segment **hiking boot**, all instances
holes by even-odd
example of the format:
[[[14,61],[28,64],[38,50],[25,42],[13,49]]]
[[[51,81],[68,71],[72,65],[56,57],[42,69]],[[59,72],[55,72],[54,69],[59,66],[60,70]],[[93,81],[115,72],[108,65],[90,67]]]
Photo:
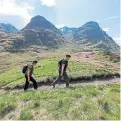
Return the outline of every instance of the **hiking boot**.
[[[36,91],[38,91],[38,87],[37,89],[33,89]]]
[[[69,88],[69,85],[66,85],[66,88]]]
[[[55,84],[53,84],[53,88],[55,88]]]

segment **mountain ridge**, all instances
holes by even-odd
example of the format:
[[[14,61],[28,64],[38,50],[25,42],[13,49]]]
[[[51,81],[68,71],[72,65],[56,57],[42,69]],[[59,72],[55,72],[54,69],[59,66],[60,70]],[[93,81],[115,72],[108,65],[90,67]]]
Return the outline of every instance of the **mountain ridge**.
[[[119,45],[118,46],[115,42],[106,32],[102,30],[97,22],[93,21],[90,21],[86,23],[80,27],[76,28],[75,29],[73,32],[68,32],[69,26],[67,30],[66,28],[64,32],[63,33],[62,28],[60,29],[65,37],[65,38],[70,39],[75,43],[78,45],[82,45],[81,47],[82,49],[85,45],[85,49],[86,48],[90,49],[88,50],[92,49],[90,50],[94,49],[98,49],[108,51],[114,51],[119,52],[120,48]],[[67,32],[65,32],[66,30]]]
[[[114,51],[119,52],[120,47],[116,44],[114,40],[104,31],[102,30],[97,22],[91,21],[88,22],[81,26],[82,27],[74,28],[68,27],[66,26],[60,29],[56,28],[54,24],[53,24],[43,17],[39,15],[34,17],[33,17],[29,23],[18,33],[14,33],[14,31],[12,35],[7,34],[7,32],[3,33],[1,33],[0,38],[1,43],[0,44],[0,48],[4,48],[3,50],[14,52],[18,52],[22,50],[26,51],[38,51],[43,49],[41,48],[45,47],[46,50],[53,49],[58,49],[62,47],[63,49],[68,47],[68,48],[73,46],[75,49],[78,48],[78,50],[91,50],[96,49],[108,51]],[[9,45],[7,46],[4,45],[7,44],[9,43]]]
[[[0,23],[0,31],[6,32],[9,33],[14,33],[18,32],[18,28],[17,30],[13,25],[10,24]]]

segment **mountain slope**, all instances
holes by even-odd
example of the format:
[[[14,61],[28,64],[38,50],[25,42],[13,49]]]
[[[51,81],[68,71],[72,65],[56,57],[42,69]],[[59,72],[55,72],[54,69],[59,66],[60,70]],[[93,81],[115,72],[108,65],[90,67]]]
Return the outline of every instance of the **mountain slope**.
[[[18,48],[22,47],[20,46],[23,41],[23,37],[24,38],[22,34],[20,33],[8,33],[0,31],[0,52],[18,52],[16,51],[20,49]]]
[[[120,47],[116,44],[114,40],[109,36],[108,36],[106,32],[102,30],[97,22],[89,21],[91,22],[88,22],[81,27],[76,30],[73,35],[74,41],[76,41],[78,43],[85,45],[87,45],[87,47],[92,48],[94,48],[107,51],[112,51],[119,52]]]
[[[44,46],[50,49],[57,49],[64,41],[64,36],[63,38],[62,34],[59,29],[58,29],[50,22],[43,17],[41,16],[36,16],[32,18],[30,22],[31,23],[28,23],[26,27],[22,29],[22,31],[24,35],[25,42],[27,45],[27,46],[29,45]]]
[[[91,39],[96,40],[98,41],[99,40],[103,40],[107,39],[104,37],[108,37],[106,38],[110,39],[112,38],[110,37],[106,34],[107,33],[103,31],[99,26],[97,22],[96,22],[90,21],[92,22],[87,22],[87,23],[80,27],[75,31],[73,35],[77,42],[79,38],[79,41],[82,37],[82,39],[85,38],[83,39],[93,40]]]
[[[9,33],[15,33],[19,31],[13,26],[14,25],[9,24],[0,23],[0,31],[6,32]]]

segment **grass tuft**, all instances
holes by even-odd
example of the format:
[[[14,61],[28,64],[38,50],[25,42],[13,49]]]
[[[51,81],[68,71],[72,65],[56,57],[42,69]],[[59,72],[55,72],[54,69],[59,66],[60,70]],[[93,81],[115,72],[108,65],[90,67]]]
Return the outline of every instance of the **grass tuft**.
[[[29,120],[33,119],[33,116],[31,112],[26,110],[22,110],[20,114],[20,120]]]

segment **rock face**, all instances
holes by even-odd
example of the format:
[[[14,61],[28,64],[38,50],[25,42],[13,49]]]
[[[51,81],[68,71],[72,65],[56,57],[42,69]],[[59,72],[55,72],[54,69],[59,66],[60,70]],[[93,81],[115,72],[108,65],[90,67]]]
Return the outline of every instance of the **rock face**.
[[[20,46],[23,41],[23,35],[20,33],[15,34],[17,33],[11,33],[1,32],[0,30],[0,52],[7,52],[5,51],[10,52],[17,52],[17,50],[20,50],[18,49],[22,46]]]
[[[64,41],[64,37],[62,35],[61,31],[58,29],[50,22],[43,17],[41,16],[35,16],[35,17],[31,19],[30,23],[28,23],[26,27],[22,29],[22,31],[24,35],[25,44],[28,46],[28,45],[32,46],[30,45],[45,46],[46,48],[53,49],[57,49]]]
[[[44,46],[50,49],[55,49],[59,48],[59,47],[64,41],[64,37],[62,35],[47,29],[41,29],[37,30],[31,29],[33,30],[26,30],[23,32],[24,36],[25,44],[28,46],[29,45]]]
[[[19,31],[15,28],[15,27],[10,24],[8,24],[0,23],[0,31],[10,33],[15,33]]]

